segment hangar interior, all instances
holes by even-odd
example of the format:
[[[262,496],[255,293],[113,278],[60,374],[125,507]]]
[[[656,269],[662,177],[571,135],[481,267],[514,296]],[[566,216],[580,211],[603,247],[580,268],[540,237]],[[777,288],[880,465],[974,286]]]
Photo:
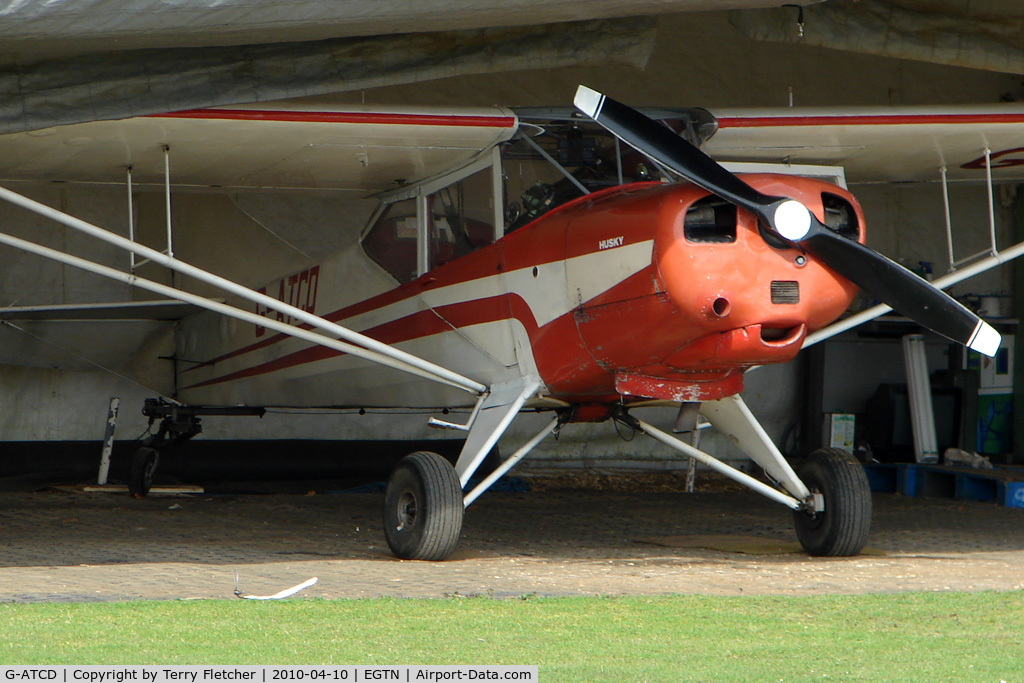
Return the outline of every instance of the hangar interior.
[[[103,32],[104,5],[95,3],[95,23],[74,37],[58,14],[11,14],[13,33],[0,46],[0,85],[0,115],[3,135],[45,135],[53,126],[198,108],[284,101],[313,108],[350,105],[568,107],[580,83],[635,106],[702,107],[714,112],[932,106],[937,112],[966,105],[1009,105],[1024,98],[1023,9],[1012,2],[832,0],[799,8],[769,2],[665,2],[594,2],[512,3],[518,9],[490,15],[471,1],[414,17],[404,3],[382,3],[395,13],[364,24],[310,16],[304,27],[276,32],[254,22],[236,35],[127,24],[112,42]],[[174,323],[163,320],[29,320],[9,314],[0,330],[0,475],[14,475],[46,469],[92,472],[97,467],[110,397],[120,401],[115,462],[148,426],[140,410],[145,399],[173,390]],[[867,324],[804,351],[793,361],[748,371],[743,398],[784,454],[798,454],[822,445],[824,428],[837,416],[855,416],[855,446],[869,445],[878,460],[908,459],[903,335],[918,331],[914,324],[889,318]],[[356,244],[377,202],[351,191],[225,190],[175,186],[170,202],[175,257],[256,289]],[[953,286],[952,293],[991,321],[1004,336],[1005,348],[993,362],[972,357],[935,335],[925,337],[941,445],[979,452],[1000,465],[1024,464],[1014,358],[1017,321],[1014,302],[1021,283],[1012,262]],[[869,246],[911,269],[939,278],[948,270],[947,209],[957,258],[990,249],[990,209],[985,182],[953,182],[944,194],[938,167],[929,181],[850,183],[865,212]],[[450,437],[426,429],[426,414],[382,415],[349,410],[324,412],[273,411],[262,417],[206,418],[194,452],[228,467],[252,468],[251,476],[283,476],[284,462],[322,465],[344,439],[371,451],[382,430],[393,440]],[[56,182],[18,176],[18,160],[0,162],[1,185],[91,223],[127,236],[130,222],[140,243],[162,248],[168,211],[160,178],[137,178],[129,201],[124,184]],[[7,308],[146,299],[148,293],[7,247],[0,250],[0,306]],[[559,439],[542,442],[526,463],[532,466],[675,469],[687,466],[653,439],[641,439],[604,422],[568,426]],[[0,203],[2,230],[124,270],[129,256],[8,203]],[[1000,250],[1024,239],[1024,198],[1013,181],[995,182],[991,224]],[[139,266],[138,275],[210,297],[224,294],[152,263]],[[501,444],[503,452],[537,431],[544,418],[526,416]],[[701,447],[727,460],[736,460],[729,440],[710,431]],[[263,439],[275,465],[253,465],[253,439]],[[676,409],[660,407],[650,422],[671,424]],[[70,68],[57,84],[30,86]],[[880,437],[880,415],[895,421]],[[170,177],[175,175],[175,150],[169,150]],[[252,72],[237,77],[241,62]]]

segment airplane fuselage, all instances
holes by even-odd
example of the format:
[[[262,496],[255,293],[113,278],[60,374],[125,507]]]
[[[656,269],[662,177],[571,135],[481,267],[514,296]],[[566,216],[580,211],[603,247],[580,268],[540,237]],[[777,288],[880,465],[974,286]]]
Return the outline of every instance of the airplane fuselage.
[[[848,307],[857,289],[796,248],[768,245],[751,215],[708,203],[707,193],[689,184],[638,183],[597,192],[562,205],[503,238],[399,286],[358,247],[266,286],[267,293],[491,385],[530,372],[541,376],[544,395],[573,404],[604,404],[643,399],[704,402],[740,392],[743,371],[753,365],[784,362],[795,357],[806,334],[831,322]],[[206,362],[180,371],[181,398],[192,403],[312,406],[453,407],[473,405],[472,395],[255,327],[202,314],[184,322],[178,336],[180,354]],[[824,182],[782,175],[746,176],[746,180],[764,192],[797,197],[821,218],[824,194],[831,206],[842,204],[857,239],[863,240],[863,218],[855,200],[844,190]],[[354,301],[350,293],[369,290],[378,294]]]

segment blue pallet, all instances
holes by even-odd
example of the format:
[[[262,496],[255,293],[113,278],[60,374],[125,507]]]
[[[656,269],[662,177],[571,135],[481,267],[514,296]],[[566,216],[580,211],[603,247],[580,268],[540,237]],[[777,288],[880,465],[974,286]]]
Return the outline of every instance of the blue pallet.
[[[884,464],[869,464],[865,466],[865,472],[867,476],[871,491],[879,493],[894,493],[899,491],[898,478],[898,468],[896,465]]]
[[[986,470],[955,468],[935,465],[884,463],[873,463],[864,466],[872,492],[898,493],[910,497],[941,497],[984,502],[994,502],[1004,506],[1024,509],[1024,469],[1014,468],[1001,468]]]

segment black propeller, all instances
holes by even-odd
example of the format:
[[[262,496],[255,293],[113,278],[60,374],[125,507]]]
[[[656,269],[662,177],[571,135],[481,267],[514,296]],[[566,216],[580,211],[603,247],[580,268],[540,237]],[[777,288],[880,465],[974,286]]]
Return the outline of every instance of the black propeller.
[[[688,180],[738,207],[756,215],[768,230],[789,244],[798,245],[830,268],[902,314],[914,320],[923,326],[988,356],[995,356],[1000,340],[999,333],[954,299],[893,261],[855,241],[844,237],[822,224],[802,203],[790,198],[764,195],[713,160],[695,146],[669,129],[627,106],[581,85],[574,100],[575,106],[626,143],[678,173]]]

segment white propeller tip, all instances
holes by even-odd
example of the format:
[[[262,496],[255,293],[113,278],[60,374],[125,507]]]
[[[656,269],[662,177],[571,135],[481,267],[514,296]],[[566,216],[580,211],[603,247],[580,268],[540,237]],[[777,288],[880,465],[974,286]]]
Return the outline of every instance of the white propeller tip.
[[[594,119],[598,118],[605,97],[600,93],[585,86],[579,85],[574,100],[574,104],[581,112]]]
[[[999,349],[1001,339],[1001,335],[992,327],[983,321],[980,321],[967,345],[971,349],[989,357],[994,357]]]

